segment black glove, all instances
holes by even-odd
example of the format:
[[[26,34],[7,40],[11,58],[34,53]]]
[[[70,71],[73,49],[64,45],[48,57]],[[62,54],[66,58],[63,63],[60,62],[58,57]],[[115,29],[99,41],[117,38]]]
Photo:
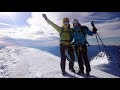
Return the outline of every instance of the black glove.
[[[42,15],[46,21],[47,20],[49,19],[47,17],[46,14],[42,14]]]
[[[91,24],[94,28],[94,22],[92,20]]]
[[[91,24],[93,27],[93,32],[96,33],[97,31],[97,30],[94,24],[94,21],[92,21]]]
[[[97,30],[94,26],[93,28],[93,32],[96,33],[97,31]]]

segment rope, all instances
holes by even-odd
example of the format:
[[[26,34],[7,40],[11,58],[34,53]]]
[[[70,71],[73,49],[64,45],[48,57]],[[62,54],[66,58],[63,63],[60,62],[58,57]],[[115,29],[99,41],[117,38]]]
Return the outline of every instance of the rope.
[[[80,46],[77,51],[79,52],[79,49],[81,51],[82,50],[86,52],[88,51],[84,49]]]

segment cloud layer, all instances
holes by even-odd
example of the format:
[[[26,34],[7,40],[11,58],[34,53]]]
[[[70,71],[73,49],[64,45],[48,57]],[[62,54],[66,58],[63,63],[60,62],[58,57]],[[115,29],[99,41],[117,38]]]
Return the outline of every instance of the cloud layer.
[[[120,37],[120,13],[118,12],[32,12],[31,15],[32,16],[25,20],[28,25],[20,27],[2,28],[0,30],[1,42],[2,42],[7,39],[2,39],[5,38],[11,38],[17,40],[15,39],[27,40],[31,40],[33,42],[34,40],[38,41],[38,42],[42,40],[45,41],[47,40],[48,42],[50,41],[55,43],[56,41],[58,44],[59,40],[59,35],[57,31],[46,22],[42,16],[43,13],[45,13],[48,17],[51,20],[55,23],[60,26],[62,26],[62,21],[64,17],[66,17],[70,18],[70,23],[72,28],[72,23],[73,19],[78,19],[81,24],[84,25],[88,26],[89,29],[92,30],[92,28],[91,24],[90,24],[92,20],[95,21],[95,24],[98,29],[98,33],[99,33],[101,37]],[[3,24],[6,25],[11,26],[13,25]]]

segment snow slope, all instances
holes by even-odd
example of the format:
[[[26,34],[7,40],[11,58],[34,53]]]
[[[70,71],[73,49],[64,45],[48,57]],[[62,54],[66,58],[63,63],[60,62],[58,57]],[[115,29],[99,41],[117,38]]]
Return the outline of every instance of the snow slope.
[[[72,73],[68,70],[68,61],[66,61],[66,68],[67,74],[66,76],[62,76],[61,74],[60,65],[60,59],[59,57],[49,53],[47,51],[43,51],[38,49],[29,48],[25,47],[12,46],[8,47],[5,47],[0,49],[0,78],[85,78],[85,76],[80,76],[76,74]],[[96,56],[92,61],[91,64],[92,71],[91,72],[91,77],[89,78],[119,78],[119,77],[105,72],[94,67],[96,65],[98,65],[97,61],[101,59],[102,60],[106,60],[106,64],[109,63],[108,59],[105,54],[104,52],[101,52],[103,56],[101,57]],[[78,69],[78,66],[76,62],[75,64],[75,68],[77,72]],[[101,63],[102,65],[102,62]]]

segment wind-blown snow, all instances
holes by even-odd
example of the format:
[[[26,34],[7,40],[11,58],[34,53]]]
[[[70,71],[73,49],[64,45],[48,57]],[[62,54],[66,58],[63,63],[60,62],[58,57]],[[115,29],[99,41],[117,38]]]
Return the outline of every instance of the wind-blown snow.
[[[80,76],[76,74],[72,73],[68,70],[68,61],[66,61],[66,68],[67,74],[66,76],[62,76],[60,68],[60,58],[45,51],[40,50],[31,48],[24,47],[10,46],[11,47],[7,47],[0,49],[0,77],[3,78],[85,78],[85,76]],[[90,78],[118,78],[117,76],[104,72],[91,66],[92,67],[91,76]],[[103,54],[105,53],[102,53],[103,57],[98,57],[99,55],[94,59],[98,60],[107,59],[106,55]],[[78,68],[78,66],[76,62],[75,64],[75,69],[77,72]],[[96,60],[95,62],[93,58],[93,62],[90,64],[95,64]]]

